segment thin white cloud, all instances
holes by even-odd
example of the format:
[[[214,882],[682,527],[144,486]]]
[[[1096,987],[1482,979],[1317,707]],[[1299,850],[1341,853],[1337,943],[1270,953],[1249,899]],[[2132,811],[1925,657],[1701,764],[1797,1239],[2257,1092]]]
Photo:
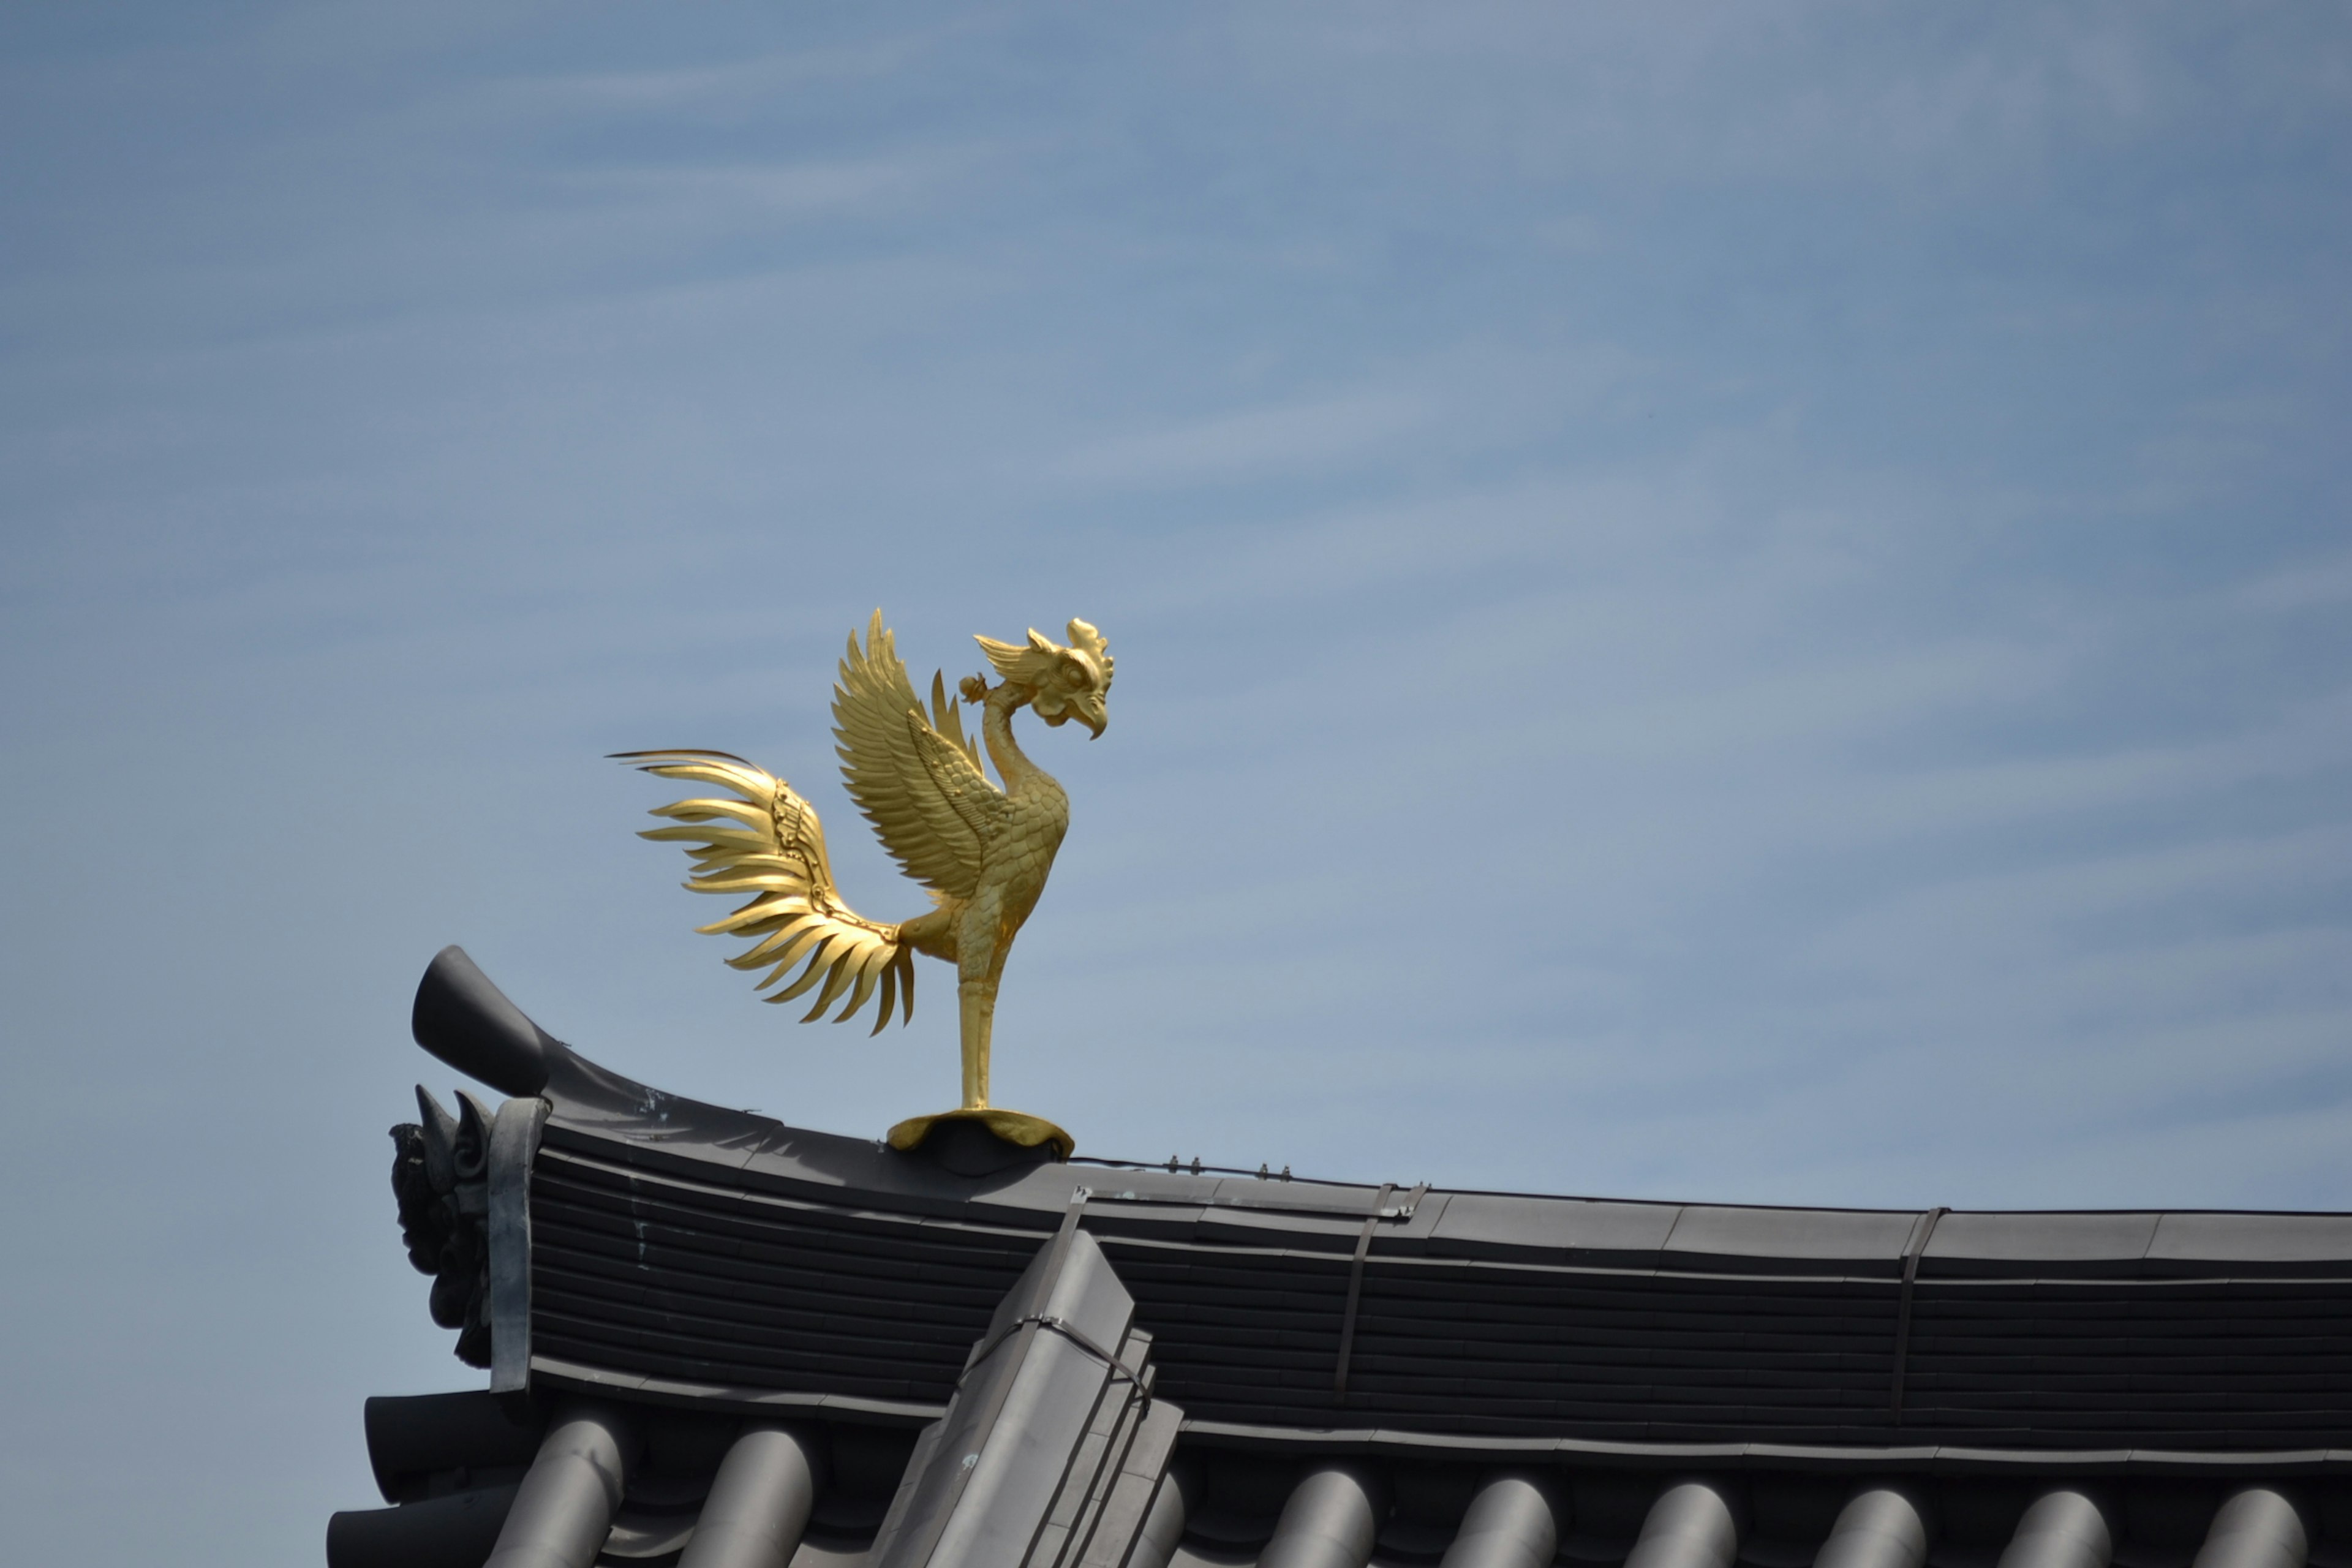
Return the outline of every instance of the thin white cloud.
[[[2242,605],[2258,611],[2302,611],[2324,609],[2352,603],[2352,552],[2301,563],[2285,570],[2268,574],[2242,586],[2234,596]]]
[[[579,197],[604,202],[634,202],[688,210],[696,227],[707,229],[748,216],[803,216],[858,211],[899,203],[950,174],[965,160],[931,153],[872,159],[773,164],[667,165],[609,166],[569,174],[561,183]]]
[[[1065,480],[1108,487],[1205,481],[1316,471],[1374,451],[1430,422],[1435,412],[1423,397],[1398,392],[1366,392],[1329,398],[1250,408],[1100,440],[1068,453],[1051,465],[1050,472]]]
[[[587,115],[625,112],[697,115],[736,114],[772,107],[779,95],[851,84],[864,85],[926,64],[940,51],[967,45],[992,29],[990,18],[967,16],[835,45],[770,50],[724,63],[637,70],[595,71],[499,78],[492,90],[555,113]]]

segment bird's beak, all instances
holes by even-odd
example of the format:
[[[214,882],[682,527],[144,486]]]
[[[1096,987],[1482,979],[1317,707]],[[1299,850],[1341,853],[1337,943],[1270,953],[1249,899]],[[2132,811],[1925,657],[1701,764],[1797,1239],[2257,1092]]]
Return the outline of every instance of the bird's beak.
[[[1073,704],[1075,714],[1090,731],[1090,739],[1099,738],[1107,726],[1107,712],[1100,698]]]

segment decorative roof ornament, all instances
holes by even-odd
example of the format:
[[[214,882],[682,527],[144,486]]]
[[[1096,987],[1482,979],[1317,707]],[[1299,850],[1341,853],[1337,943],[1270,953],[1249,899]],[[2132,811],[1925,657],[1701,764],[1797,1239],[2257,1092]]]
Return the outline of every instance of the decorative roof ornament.
[[[957,965],[963,1096],[959,1110],[900,1121],[888,1134],[892,1147],[914,1149],[942,1121],[976,1121],[1003,1142],[1067,1158],[1075,1148],[1069,1133],[1041,1118],[989,1105],[992,1014],[1006,954],[1042,892],[1069,819],[1066,792],[1019,749],[1010,721],[1024,706],[1055,728],[1075,719],[1100,736],[1114,663],[1098,631],[1082,619],[1068,623],[1069,647],[1030,629],[1024,645],[977,638],[1001,681],[965,677],[959,695],[982,709],[979,738],[967,737],[940,674],[933,674],[927,713],[877,609],[862,646],[852,632],[833,697],[835,731],[846,789],[893,858],[930,893],[933,910],[896,925],[870,921],[853,910],[836,889],[816,810],[786,783],[732,753],[685,748],[615,754],[656,776],[719,785],[737,797],[685,799],[653,810],[674,824],[640,836],[683,844],[695,864],[686,886],[698,892],[748,895],[740,908],[699,931],[754,940],[751,948],[725,961],[736,969],[769,971],[757,984],[763,991],[799,973],[766,1000],[781,1003],[817,991],[803,1022],[814,1022],[847,994],[835,1021],[846,1021],[877,995],[876,1035],[898,1007],[902,1022],[911,1018],[916,952]],[[992,784],[983,771],[982,747],[1003,782]]]

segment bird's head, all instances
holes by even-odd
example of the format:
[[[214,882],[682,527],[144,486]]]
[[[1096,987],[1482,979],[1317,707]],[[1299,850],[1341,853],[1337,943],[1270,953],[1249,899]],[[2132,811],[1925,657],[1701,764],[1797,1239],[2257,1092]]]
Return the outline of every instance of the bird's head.
[[[1091,624],[1075,619],[1067,624],[1071,646],[1058,645],[1033,628],[1028,632],[1026,645],[1003,643],[982,636],[976,638],[1005,684],[1025,698],[1034,711],[1050,726],[1058,726],[1076,717],[1097,738],[1107,725],[1106,699],[1113,676],[1113,661],[1104,639]]]

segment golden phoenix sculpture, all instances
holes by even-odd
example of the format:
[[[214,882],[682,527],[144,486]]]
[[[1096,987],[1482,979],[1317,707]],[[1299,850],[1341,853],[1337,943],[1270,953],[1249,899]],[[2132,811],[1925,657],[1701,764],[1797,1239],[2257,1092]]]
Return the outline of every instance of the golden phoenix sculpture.
[[[912,1018],[915,952],[954,963],[958,970],[963,1108],[945,1116],[980,1120],[1000,1137],[1027,1147],[1052,1142],[1067,1157],[1070,1137],[1045,1120],[988,1105],[992,1018],[1006,954],[1042,892],[1068,823],[1067,797],[1059,784],[1027,758],[1013,737],[1012,716],[1024,706],[1055,728],[1075,718],[1100,736],[1114,663],[1095,626],[1072,619],[1066,647],[1031,629],[1024,646],[976,637],[1001,680],[965,677],[959,694],[982,709],[979,741],[967,737],[940,674],[933,675],[927,713],[877,609],[863,644],[851,633],[833,699],[835,733],[848,794],[902,869],[929,890],[934,908],[898,925],[869,921],[848,907],[833,879],[817,812],[786,783],[730,752],[671,749],[617,754],[650,774],[722,786],[738,797],[683,799],[652,812],[677,825],[646,830],[642,837],[684,844],[694,863],[689,889],[749,898],[730,914],[698,930],[756,941],[726,963],[741,970],[769,969],[759,989],[798,976],[766,1000],[782,1003],[818,990],[803,1022],[814,1022],[847,992],[836,1023],[851,1018],[878,992],[877,1035],[898,1007],[902,1022]],[[919,1117],[895,1126],[889,1140],[901,1149],[919,1142],[939,1117]],[[1004,783],[992,784],[982,770],[982,744]]]

